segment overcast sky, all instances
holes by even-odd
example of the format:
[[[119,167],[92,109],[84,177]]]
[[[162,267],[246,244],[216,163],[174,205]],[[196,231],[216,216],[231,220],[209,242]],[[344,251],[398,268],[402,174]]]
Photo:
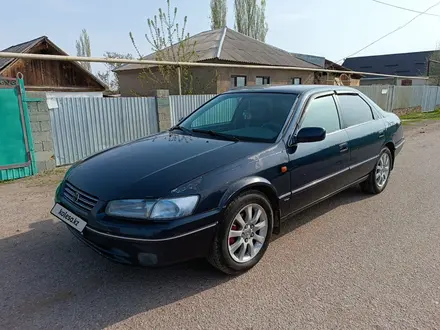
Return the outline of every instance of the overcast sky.
[[[150,50],[144,36],[147,31],[146,19],[156,14],[159,7],[165,8],[166,0],[21,0],[20,5],[21,12],[12,11],[2,17],[2,31],[0,35],[0,49],[41,36],[45,35],[72,56],[76,54],[75,43],[83,27],[89,31],[92,48],[92,56],[101,56],[106,50],[124,53],[130,52],[135,53],[128,34],[132,30],[143,53],[148,53]],[[323,56],[334,61],[345,57],[392,30],[404,24],[418,14],[390,7],[368,0],[267,0],[267,18],[269,29],[266,42],[288,51]],[[365,50],[358,55],[365,55],[430,50],[435,48],[440,39],[440,17],[423,15],[406,27]],[[171,0],[172,5],[178,7],[180,21],[186,14],[188,17],[187,31],[192,35],[210,29],[209,0]],[[422,11],[434,4],[437,0],[382,0],[396,5]],[[228,26],[234,28],[233,0],[228,0]],[[440,15],[440,5],[429,12]]]

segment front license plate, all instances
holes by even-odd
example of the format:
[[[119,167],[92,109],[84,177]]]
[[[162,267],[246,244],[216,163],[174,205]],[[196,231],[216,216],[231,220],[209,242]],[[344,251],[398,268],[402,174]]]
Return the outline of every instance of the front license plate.
[[[74,228],[80,232],[82,232],[84,228],[87,224],[87,222],[83,220],[70,211],[58,204],[55,204],[51,211],[51,215],[52,214],[59,219]]]

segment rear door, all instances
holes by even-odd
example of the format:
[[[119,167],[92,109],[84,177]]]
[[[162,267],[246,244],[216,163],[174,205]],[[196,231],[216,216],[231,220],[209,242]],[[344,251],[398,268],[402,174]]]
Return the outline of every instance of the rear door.
[[[349,138],[348,144],[350,151],[350,170],[349,177],[352,182],[366,175],[373,169],[379,154],[385,142],[385,131],[386,127],[382,119],[374,117],[374,113],[370,106],[361,96],[356,93],[346,93],[338,93],[336,97],[341,117],[341,122]]]
[[[341,188],[347,183],[348,166],[350,158],[349,156],[348,139],[347,133],[341,127],[340,119],[337,110],[333,92],[313,97],[306,106],[301,119],[298,130],[305,127],[323,127],[326,131],[326,136],[323,141],[307,143],[300,143],[288,149],[289,159],[289,164],[288,168],[290,172],[291,184],[291,191],[289,205],[289,213],[296,212]]]

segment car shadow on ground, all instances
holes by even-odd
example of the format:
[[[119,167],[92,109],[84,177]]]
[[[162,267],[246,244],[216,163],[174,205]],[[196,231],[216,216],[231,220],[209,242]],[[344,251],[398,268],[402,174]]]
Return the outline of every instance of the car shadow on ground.
[[[0,329],[54,328],[101,329],[141,313],[170,304],[217,286],[232,279],[216,271],[203,261],[196,261],[160,269],[148,269],[119,265],[103,258],[74,238],[63,224],[51,219],[33,222],[28,231],[0,240],[0,295],[2,299],[0,311]],[[285,223],[281,235],[276,235],[274,239],[290,232],[319,216],[339,206],[361,200],[366,197],[356,189],[350,189],[296,216]]]
[[[354,203],[371,197],[374,195],[363,193],[359,185],[355,185],[326,200],[323,201],[289,218],[282,223],[280,234],[272,236],[272,241],[276,240],[315,219],[335,209],[344,205]]]

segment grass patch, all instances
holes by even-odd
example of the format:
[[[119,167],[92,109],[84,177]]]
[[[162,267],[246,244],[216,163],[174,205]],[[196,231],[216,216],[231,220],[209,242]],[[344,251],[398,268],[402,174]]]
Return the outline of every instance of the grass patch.
[[[9,180],[0,181],[0,185],[4,185],[8,184],[21,182],[25,183],[29,187],[49,185],[56,185],[60,183],[63,178],[66,172],[70,166],[64,166],[62,167],[58,167],[48,171],[41,172],[35,175]]]
[[[64,167],[59,167],[48,171],[42,172],[36,175],[27,177],[22,179],[22,180],[28,187],[32,187],[50,185],[58,185],[62,180],[66,172],[70,166],[62,166]]]
[[[403,123],[407,122],[407,123],[423,121],[424,120],[440,120],[440,109],[438,109],[432,112],[424,112],[412,113],[405,115],[401,116],[400,118],[403,122]]]

